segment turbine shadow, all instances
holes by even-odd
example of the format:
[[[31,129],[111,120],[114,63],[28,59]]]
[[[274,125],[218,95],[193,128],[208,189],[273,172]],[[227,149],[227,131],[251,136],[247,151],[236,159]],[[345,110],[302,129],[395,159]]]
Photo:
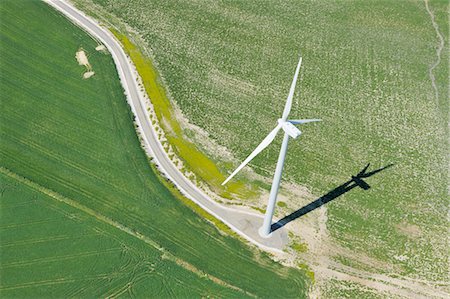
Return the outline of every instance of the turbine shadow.
[[[288,215],[276,222],[271,225],[271,232],[275,231],[280,228],[306,214],[337,198],[338,197],[358,186],[364,190],[368,190],[372,187],[363,180],[394,165],[390,164],[376,170],[370,172],[366,172],[370,165],[370,163],[368,163],[363,170],[359,172],[356,176],[351,176],[351,179],[312,202],[296,211]]]

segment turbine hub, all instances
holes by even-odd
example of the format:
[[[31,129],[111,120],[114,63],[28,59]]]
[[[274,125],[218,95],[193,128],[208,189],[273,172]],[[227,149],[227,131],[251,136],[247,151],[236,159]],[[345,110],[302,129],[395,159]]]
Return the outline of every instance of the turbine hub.
[[[299,137],[301,135],[301,131],[291,123],[289,122],[283,121],[281,124],[283,130],[291,137],[295,139]]]

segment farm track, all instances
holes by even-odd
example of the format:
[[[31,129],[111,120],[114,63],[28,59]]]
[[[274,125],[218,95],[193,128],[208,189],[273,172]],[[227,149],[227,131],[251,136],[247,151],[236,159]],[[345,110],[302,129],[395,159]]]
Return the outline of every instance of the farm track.
[[[60,298],[72,293],[104,297],[133,280],[133,285],[124,295],[132,293],[153,297],[154,291],[164,297],[170,292],[182,297],[200,296],[205,297],[209,294],[227,294],[223,297],[250,297],[223,284],[233,285],[252,294],[306,294],[308,281],[301,269],[285,268],[271,260],[267,255],[236,238],[236,234],[208,215],[206,220],[199,216],[207,214],[176,192],[175,196],[169,191],[176,189],[155,171],[156,167],[142,149],[143,143],[136,131],[136,124],[110,53],[96,50],[97,43],[57,10],[42,1],[28,2],[16,1],[0,6],[5,19],[0,37],[8,39],[2,59],[11,62],[1,76],[0,89],[14,101],[5,100],[5,120],[2,124],[0,156],[5,169],[38,185],[74,201],[147,237],[168,251],[174,258],[137,238],[51,197],[1,172],[2,183],[0,187],[2,213],[1,236],[3,244],[40,239],[37,243],[3,247],[3,263],[11,266],[2,270],[2,287],[13,287],[36,281],[47,282],[72,278],[76,281],[45,286],[32,286],[0,291],[7,297],[27,297],[29,293],[43,298],[48,291]],[[81,46],[85,49],[97,74],[89,80],[83,80],[80,70],[84,68],[75,62],[74,53]],[[61,260],[44,260],[51,256],[66,256],[103,249],[118,248],[111,253]],[[82,279],[93,275],[109,273],[109,278],[85,283]],[[167,291],[159,277],[154,275],[154,270],[162,273],[171,290]],[[11,262],[43,260],[32,264],[12,267]],[[209,274],[221,279],[221,283],[208,279]],[[68,237],[55,241],[46,239],[64,235]],[[48,22],[54,23],[59,30],[46,26]],[[45,221],[41,223],[22,225],[34,221]],[[27,45],[38,45],[32,51]],[[17,229],[8,226],[21,224]],[[208,220],[217,224],[216,228]]]
[[[439,105],[439,92],[436,83],[436,79],[434,73],[434,69],[440,64],[441,60],[441,53],[444,47],[444,39],[441,33],[440,32],[439,27],[436,21],[435,20],[435,16],[431,10],[429,6],[428,0],[424,0],[426,9],[431,19],[431,22],[435,31],[439,41],[436,50],[436,61],[430,66],[429,71],[429,75],[435,95],[435,99],[437,107],[438,109]]]
[[[113,56],[121,82],[126,92],[127,98],[134,114],[136,116],[135,120],[138,125],[138,130],[144,141],[144,145],[146,149],[154,158],[161,172],[174,183],[181,192],[188,198],[250,242],[265,250],[274,252],[281,253],[287,242],[287,235],[283,228],[274,232],[273,237],[266,239],[260,237],[257,230],[262,223],[262,215],[223,206],[217,203],[196,187],[194,183],[187,179],[178,169],[169,158],[156,134],[155,128],[153,127],[145,107],[145,99],[138,85],[136,75],[130,61],[126,56],[123,50],[109,32],[100,27],[97,23],[84,15],[69,4],[64,1],[45,0],[46,2],[61,12],[76,24],[86,31],[98,41],[99,40],[103,42]]]
[[[237,1],[235,5],[169,5],[162,1],[155,1],[150,6],[140,1],[130,1],[126,4],[115,6],[113,1],[104,1],[105,5],[78,0],[79,5],[94,14],[104,9],[102,19],[116,29],[126,24],[142,37],[141,45],[152,50],[156,61],[160,63],[160,70],[181,109],[187,118],[214,136],[246,136],[249,141],[253,135],[240,128],[252,113],[273,111],[271,100],[264,106],[262,97],[254,102],[255,96],[247,96],[243,90],[238,91],[241,100],[237,100],[234,84],[216,86],[214,95],[208,92],[212,86],[230,77],[254,83],[261,88],[268,84],[258,78],[268,68],[271,74],[263,78],[283,79],[273,66],[245,68],[247,61],[260,61],[261,38],[250,39],[250,36],[262,34],[272,52],[267,51],[267,58],[282,66],[288,51],[295,52],[286,42],[277,47],[279,41],[292,42],[297,36],[312,67],[304,68],[304,94],[296,111],[320,112],[327,115],[327,125],[310,139],[303,140],[301,148],[323,143],[322,152],[328,154],[330,160],[318,153],[310,154],[308,150],[296,150],[309,163],[292,163],[292,181],[303,182],[306,173],[312,179],[306,179],[311,186],[329,188],[324,182],[339,178],[332,173],[348,173],[357,163],[389,161],[396,164],[395,170],[376,179],[372,191],[351,193],[327,206],[330,217],[323,222],[324,231],[328,229],[338,244],[346,248],[338,253],[353,263],[338,265],[331,263],[322,264],[333,274],[328,296],[344,293],[348,297],[358,298],[348,284],[355,283],[373,289],[378,289],[386,296],[386,288],[397,289],[410,297],[423,297],[422,288],[433,294],[432,288],[447,292],[447,285],[435,283],[443,280],[440,274],[447,251],[431,249],[420,233],[409,235],[395,228],[412,222],[425,232],[439,237],[440,233],[428,219],[441,214],[441,198],[436,196],[438,172],[432,163],[441,158],[438,149],[427,145],[438,144],[438,127],[424,125],[436,115],[435,94],[430,79],[434,79],[441,98],[445,92],[441,87],[442,62],[429,73],[437,58],[443,60],[445,52],[437,53],[438,41],[423,3],[388,3],[363,2],[332,5],[320,1],[312,5],[299,2],[279,11],[279,16],[273,16],[274,8],[261,10],[245,1]],[[242,154],[249,145],[242,145],[242,150],[235,148],[236,140],[230,137],[221,143],[236,155]],[[238,127],[223,129],[218,126],[210,127],[201,119],[220,120],[212,123],[225,123],[229,120]],[[442,31],[446,23],[440,23],[438,6],[431,0],[429,5]],[[203,85],[199,82],[207,72],[217,76]],[[261,175],[267,163],[261,162],[251,166]],[[183,87],[192,85],[200,92],[194,96]],[[239,40],[250,40],[255,46],[246,53],[247,46]],[[279,90],[263,93],[269,98],[278,98]],[[414,283],[406,287],[396,284],[398,278]],[[422,205],[423,195],[431,192],[429,204]],[[270,38],[275,37],[285,30],[284,38],[271,43]],[[195,54],[178,57],[179,48]],[[370,273],[386,274],[375,282]],[[411,211],[418,217],[401,222]],[[242,74],[240,69],[252,70],[259,75]],[[336,14],[330,17],[323,17],[323,12],[333,10]],[[405,253],[405,245],[408,249],[407,260],[396,259]],[[404,187],[391,183],[403,177]],[[196,36],[185,33],[181,28],[195,30]],[[273,25],[274,30],[264,30],[263,24]],[[299,15],[303,16],[296,26],[291,26]],[[309,250],[317,256],[316,246]],[[218,26],[204,26],[207,21]],[[355,200],[359,205],[349,207]],[[354,269],[345,268],[350,264],[354,265]],[[189,99],[189,104],[183,104],[184,99]],[[333,135],[342,132],[336,140]],[[254,103],[261,105],[259,112]],[[312,175],[319,177],[316,182]],[[212,49],[219,55],[214,56]],[[338,252],[332,248],[329,252]]]
[[[114,227],[142,241],[163,253],[162,258],[172,261],[186,270],[194,273],[202,277],[208,277],[208,279],[223,286],[233,289],[254,297],[256,296],[209,274],[205,273],[183,260],[174,256],[157,243],[148,237],[124,225],[101,214],[85,206],[54,191],[46,188],[38,184],[18,175],[3,167],[0,167],[0,173],[1,173],[23,184],[58,201],[80,210],[102,222]],[[14,266],[21,266],[30,263],[46,262],[48,260],[42,260],[20,262],[13,265],[3,265],[3,267]],[[95,255],[95,252],[83,253],[86,255]],[[76,256],[66,256],[67,259],[78,257]],[[64,283],[67,281],[55,281],[54,283]],[[116,251],[122,248],[115,248],[110,250]],[[48,282],[42,282],[45,284]]]

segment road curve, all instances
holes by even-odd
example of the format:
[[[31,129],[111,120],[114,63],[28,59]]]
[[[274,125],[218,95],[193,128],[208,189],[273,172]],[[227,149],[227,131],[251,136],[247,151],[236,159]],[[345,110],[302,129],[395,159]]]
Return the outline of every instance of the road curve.
[[[138,85],[136,75],[129,59],[119,44],[111,33],[107,30],[103,28],[94,20],[75,8],[70,4],[63,0],[43,0],[47,3],[62,13],[77,25],[86,31],[96,39],[100,41],[107,47],[113,58],[122,84],[126,94],[127,100],[136,118],[135,117],[139,132],[143,139],[144,145],[148,151],[153,157],[160,170],[167,178],[171,180],[184,195],[231,228],[234,231],[252,243],[264,250],[276,252],[281,252],[288,240],[287,235],[284,229],[280,229],[274,232],[269,239],[261,238],[258,233],[258,229],[262,224],[264,216],[227,207],[219,204],[210,198],[183,175],[172,162],[163,148],[151,123],[149,115],[145,108],[145,97]]]

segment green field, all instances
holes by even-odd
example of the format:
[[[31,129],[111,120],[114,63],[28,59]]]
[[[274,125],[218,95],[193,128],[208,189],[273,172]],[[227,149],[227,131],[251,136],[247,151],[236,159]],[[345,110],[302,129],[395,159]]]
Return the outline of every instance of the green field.
[[[1,200],[0,234],[1,246],[0,294],[1,298],[48,297],[102,297],[122,295],[132,297],[305,297],[310,283],[304,270],[284,267],[272,261],[267,255],[249,247],[239,240],[225,235],[182,203],[159,180],[140,145],[133,126],[133,116],[126,102],[111,56],[95,50],[98,43],[44,3],[36,1],[1,1],[0,60],[1,128],[0,132]],[[87,80],[82,78],[86,67],[78,65],[75,54],[81,47],[86,53],[95,75]]]
[[[295,186],[285,190],[287,207],[278,210],[278,217],[283,217],[347,181],[370,161],[372,169],[394,165],[366,180],[372,188],[366,191],[356,188],[326,205],[325,209],[315,211],[297,221],[294,232],[304,242],[308,243],[301,230],[314,217],[326,230],[319,248],[326,248],[322,253],[309,252],[310,262],[358,279],[377,273],[411,282],[422,282],[438,289],[448,280],[447,222],[448,200],[448,58],[448,1],[427,1],[440,33],[433,28],[432,19],[423,1],[248,1],[146,1],[76,0],[80,7],[118,29],[124,31],[151,56],[171,97],[189,121],[206,132],[213,146],[204,146],[203,150],[213,159],[224,174],[233,170],[254,148],[274,126],[281,113],[299,54],[303,56],[304,62],[291,114],[292,118],[323,118],[323,123],[303,127],[302,139],[291,142],[283,177]],[[249,165],[255,173],[271,178],[281,141],[280,137],[274,144]],[[323,290],[328,297],[356,296],[358,290],[353,281],[330,280]],[[185,136],[201,145],[205,144],[205,134],[196,136],[196,131],[185,127]],[[266,198],[241,198],[235,201],[264,207]],[[301,190],[300,186],[307,187],[309,195],[302,198],[293,196],[292,190]],[[436,50],[439,46],[438,34],[444,38],[444,46],[438,58]],[[249,171],[238,178],[248,180],[256,177]],[[258,179],[252,185],[268,188],[267,184]],[[219,145],[227,149],[233,158],[218,150]],[[316,256],[326,255],[325,262]],[[432,83],[433,76],[436,81],[436,90]],[[423,287],[412,285],[411,290]]]
[[[222,297],[241,297],[242,293],[218,284],[179,265],[170,256],[132,236],[96,219],[84,211],[60,201],[60,197],[48,196],[49,190],[8,172],[1,172],[2,196],[1,205],[2,215],[0,232],[1,240],[1,293],[3,298],[63,298],[74,297],[83,298],[124,296],[129,297],[203,297],[216,295]]]

